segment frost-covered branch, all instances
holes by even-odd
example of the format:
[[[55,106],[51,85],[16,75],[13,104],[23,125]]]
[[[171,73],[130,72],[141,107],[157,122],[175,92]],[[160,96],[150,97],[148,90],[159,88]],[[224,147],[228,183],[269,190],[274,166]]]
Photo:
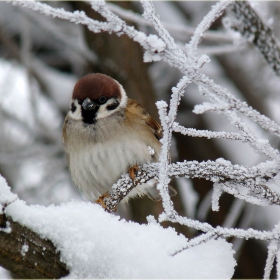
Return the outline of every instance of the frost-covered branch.
[[[273,268],[274,260],[275,262],[276,254],[278,253],[280,244],[279,245],[279,240],[272,240],[269,245],[268,248],[268,254],[267,258],[264,272],[264,276],[263,279],[270,279],[270,275]]]
[[[85,25],[91,31],[95,33],[106,32],[112,33],[111,32],[115,33],[119,36],[125,34],[135,41],[139,43],[143,48],[147,50],[145,57],[145,61],[159,60],[166,47],[164,42],[159,38],[155,35],[151,35],[147,36],[142,32],[137,30],[132,26],[126,25],[125,21],[121,20],[118,16],[112,13],[105,4],[104,0],[90,2],[92,3],[92,8],[98,12],[106,18],[107,18],[108,22],[101,22],[94,20],[90,18],[82,11],[68,12],[61,8],[54,8],[46,4],[43,4],[39,2],[27,1],[11,1],[13,4],[34,10],[46,15],[55,17],[79,24]]]
[[[262,54],[269,65],[270,65],[277,75],[280,75],[280,53],[277,41],[272,31],[268,26],[264,24],[262,20],[247,1],[235,1],[232,6],[232,10],[237,20],[232,21],[232,28],[236,29],[248,40],[253,43],[256,47]]]
[[[222,101],[227,103],[226,107],[224,107],[224,111],[227,110],[231,110],[239,112],[250,118],[254,122],[258,123],[261,127],[273,133],[280,138],[280,126],[269,118],[261,114],[250,106],[245,102],[239,100],[227,91],[226,89],[219,86],[209,79],[209,78],[202,74],[198,79],[199,87],[201,94],[207,96],[212,100],[219,103]],[[197,113],[202,113],[201,111]],[[207,87],[204,86],[207,85]]]
[[[220,17],[225,10],[233,1],[234,0],[229,0],[231,1],[221,1],[217,3],[213,6],[211,10],[203,19],[197,27],[191,39],[190,43],[186,46],[189,50],[189,55],[193,57],[197,56],[196,55],[197,49],[199,44],[204,36],[205,32],[209,29],[212,23],[219,17]]]
[[[277,193],[268,188],[265,184],[274,178],[274,177],[278,172],[278,167],[272,162],[263,163],[259,165],[249,168],[237,165],[233,165],[229,162],[219,158],[216,162],[210,161],[201,162],[193,161],[189,161],[173,163],[168,165],[166,173],[169,178],[179,177],[196,178],[208,180],[214,182],[218,182],[222,183],[224,191],[237,195],[239,193],[233,193],[231,189],[236,189],[241,191],[240,187],[234,188],[229,186],[231,184],[242,184],[242,187],[252,192],[257,196],[266,200],[268,204],[280,205],[280,193]],[[122,177],[112,188],[109,198],[105,198],[105,202],[108,210],[113,211],[124,197],[137,185],[148,181],[153,178],[159,179],[158,167],[161,167],[157,163],[141,166],[133,183],[128,174],[122,176]],[[244,198],[249,195],[243,190],[243,196],[238,198]],[[257,203],[258,199],[251,196],[251,199]]]
[[[205,137],[208,139],[215,138],[219,139],[217,138],[232,140],[239,140],[243,141],[246,139],[240,133],[226,132],[220,131],[222,132],[216,132],[205,130],[199,130],[192,128],[187,128],[182,126],[175,122],[173,124],[173,131],[176,132],[181,133],[181,134],[193,137]]]
[[[167,173],[169,178],[183,176],[188,176],[194,178],[204,178],[210,180],[216,181],[220,180],[223,181],[228,179],[233,180],[242,176],[245,181],[250,181],[248,187],[252,186],[252,181],[266,181],[269,175],[273,177],[273,175],[269,169],[268,173],[264,173],[262,168],[251,168],[237,167],[236,165],[236,170],[230,166],[226,166],[209,161],[204,163],[192,162],[188,162],[172,164],[169,168]],[[204,223],[184,217],[179,216],[173,208],[170,208],[170,210],[160,215],[160,221],[167,221],[176,222],[201,231],[208,233],[207,235],[191,242],[190,244],[186,245],[186,248],[205,241],[216,236],[243,238],[250,238],[264,240],[275,240],[280,237],[278,233],[260,231],[251,229],[247,230],[239,229],[234,229],[219,227],[212,227],[209,223]],[[120,200],[124,197],[138,184],[146,182],[153,178],[158,178],[158,164],[151,164],[139,168],[133,183],[128,174],[122,176],[122,177],[112,188],[109,198],[105,198],[104,201],[109,211],[114,211]],[[280,205],[280,194],[275,193],[272,195],[270,190],[264,186],[258,186],[259,190],[263,197],[271,198],[270,204],[275,204]],[[209,171],[202,172],[201,166],[205,167]],[[178,166],[182,166],[182,173],[178,172]],[[173,205],[168,203],[167,207],[171,207]],[[185,170],[189,169],[189,173],[186,174]],[[278,200],[274,200],[276,195]],[[268,191],[267,195],[264,191]],[[262,178],[258,176],[265,176]]]
[[[124,19],[137,24],[144,26],[152,26],[154,25],[150,22],[146,20],[140,15],[132,11],[128,11],[112,3],[107,2],[107,5],[112,12],[118,15]],[[173,36],[178,36],[186,41],[186,37],[192,36],[196,28],[194,28],[187,26],[180,25],[162,21],[163,24],[168,31],[172,33]],[[232,43],[233,39],[229,35],[222,32],[216,31],[208,30],[205,32],[205,36],[204,39],[210,42],[228,43]]]
[[[87,17],[85,13],[81,11],[72,12],[68,12],[61,8],[54,8],[47,4],[31,1],[11,1],[12,4],[17,6],[21,6],[43,14],[49,16],[56,18],[64,19],[77,24],[81,24],[85,25],[92,31],[97,33],[110,30],[110,27],[108,23],[104,22],[100,22],[96,20],[91,19]]]
[[[173,257],[174,256],[189,248],[193,247],[205,242],[209,241],[210,239],[217,238],[217,234],[212,231],[208,231],[207,233],[200,235],[199,236],[192,239],[188,242],[186,246],[177,251],[173,253]]]

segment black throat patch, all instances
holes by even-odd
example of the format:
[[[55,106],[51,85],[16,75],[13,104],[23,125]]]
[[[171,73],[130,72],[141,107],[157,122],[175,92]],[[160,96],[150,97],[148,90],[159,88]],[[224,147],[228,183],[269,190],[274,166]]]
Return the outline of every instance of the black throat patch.
[[[96,106],[96,108],[92,110],[85,110],[82,105],[82,101],[79,100],[78,102],[81,106],[81,111],[82,119],[85,124],[94,124],[96,123],[96,119],[97,111],[99,110],[99,106]]]

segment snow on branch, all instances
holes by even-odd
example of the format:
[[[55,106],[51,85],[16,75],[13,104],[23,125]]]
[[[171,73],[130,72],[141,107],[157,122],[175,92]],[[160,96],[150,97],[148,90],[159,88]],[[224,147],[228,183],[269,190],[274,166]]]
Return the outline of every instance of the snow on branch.
[[[47,4],[42,3],[38,2],[28,1],[11,1],[13,5],[20,6],[34,10],[47,16],[53,16],[51,17],[67,20],[74,23],[86,25],[93,32],[98,33],[102,31],[107,31],[111,28],[110,27],[107,22],[101,22],[91,19],[82,11],[68,12],[61,8],[54,8]]]
[[[217,138],[223,139],[234,140],[238,140],[245,141],[245,137],[243,137],[240,133],[224,132],[223,131],[219,132],[215,132],[207,130],[199,130],[192,128],[187,128],[180,125],[176,122],[174,122],[173,125],[173,131],[176,132],[181,133],[181,134],[193,137],[205,137],[208,139],[214,138],[219,139]]]
[[[113,14],[107,7],[105,4],[105,1],[92,1],[92,8],[109,20],[108,22],[101,22],[94,20],[90,18],[82,11],[68,12],[61,8],[54,8],[48,5],[39,2],[27,1],[11,1],[13,5],[21,6],[27,8],[37,11],[47,16],[51,16],[55,18],[59,18],[65,20],[67,20],[76,24],[81,24],[87,26],[89,30],[95,33],[105,32],[114,33],[119,36],[125,34],[135,41],[139,43],[143,48],[149,51],[146,61],[160,60],[160,54],[164,51],[165,47],[164,42],[155,35],[151,35],[147,36],[142,32],[137,30],[132,26],[126,25],[125,21],[121,20],[118,16]]]
[[[266,26],[258,15],[247,1],[234,1],[232,6],[232,10],[236,19],[231,23],[233,29],[238,31],[249,41],[253,43],[256,47],[262,54],[269,65],[270,65],[277,75],[280,75],[280,53],[277,41],[271,29],[267,26]]]
[[[6,215],[6,208],[18,201],[19,201],[18,196],[12,193],[4,178],[0,174],[0,265],[9,270],[20,278],[35,278],[39,279],[48,278],[60,278],[70,274],[65,263],[61,261],[60,253],[51,241],[46,238],[40,237],[37,233],[22,225]]]
[[[257,204],[266,205],[271,204],[280,205],[280,193],[273,191],[266,186],[267,182],[273,179],[277,173],[278,168],[276,164],[272,162],[268,162],[249,168],[237,165],[233,165],[228,161],[219,158],[216,162],[210,161],[201,162],[195,161],[189,161],[173,163],[168,165],[166,173],[168,178],[181,177],[206,179],[215,183],[221,183],[223,190],[243,199],[251,198],[251,203]],[[117,206],[124,197],[137,185],[148,181],[153,178],[159,179],[159,164],[155,163],[140,167],[133,183],[128,174],[123,175],[121,179],[112,187],[109,198],[105,198],[104,201],[109,211],[114,211]],[[264,199],[259,202],[257,198],[248,195],[248,192],[252,192],[258,197]],[[240,192],[232,192],[231,189],[235,190]]]

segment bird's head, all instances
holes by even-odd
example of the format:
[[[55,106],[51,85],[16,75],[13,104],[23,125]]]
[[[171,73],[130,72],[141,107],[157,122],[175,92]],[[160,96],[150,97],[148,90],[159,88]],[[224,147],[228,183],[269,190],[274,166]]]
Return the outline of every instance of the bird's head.
[[[106,75],[97,73],[98,74],[90,74],[78,80],[73,90],[71,105],[69,113],[69,117],[78,120],[82,120],[86,124],[92,124],[97,123],[98,119],[105,118],[122,109],[126,107],[127,101],[127,96],[123,88],[117,81]]]

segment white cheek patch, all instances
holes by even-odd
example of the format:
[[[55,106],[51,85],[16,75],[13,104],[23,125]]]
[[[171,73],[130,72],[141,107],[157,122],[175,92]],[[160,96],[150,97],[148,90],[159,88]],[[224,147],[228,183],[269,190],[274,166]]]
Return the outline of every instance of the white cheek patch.
[[[127,95],[121,84],[120,84],[116,81],[119,85],[120,86],[121,100],[119,107],[122,108],[126,107],[127,103]]]
[[[115,103],[116,101],[114,98],[110,99],[104,104],[100,106],[97,114],[96,119],[99,119],[104,118],[126,107],[127,101],[127,96],[125,91],[121,85],[116,81],[120,87],[121,99],[118,99],[119,105],[116,109],[112,110],[107,110],[107,108],[106,107]]]
[[[97,113],[96,119],[99,119],[104,118],[120,110],[120,104],[116,109],[112,110],[108,110],[107,107],[108,106],[114,104],[116,101],[116,99],[112,98],[113,99],[109,99],[105,104],[101,105],[100,106]]]
[[[71,101],[71,106],[69,112],[70,113],[68,113],[71,118],[76,120],[80,120],[82,119],[81,110],[81,105],[79,104],[77,100],[72,101],[74,100]],[[73,113],[71,109],[73,105],[74,106],[76,107],[76,108],[74,112]]]

